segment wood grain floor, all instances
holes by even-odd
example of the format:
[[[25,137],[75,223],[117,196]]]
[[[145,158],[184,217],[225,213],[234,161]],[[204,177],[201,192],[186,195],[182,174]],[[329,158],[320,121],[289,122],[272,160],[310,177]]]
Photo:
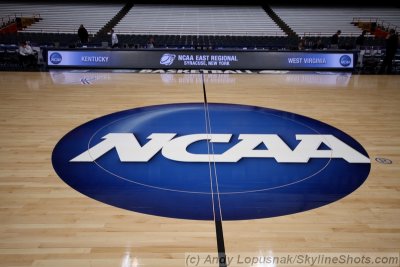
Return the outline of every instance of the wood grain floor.
[[[116,73],[26,73],[0,72],[0,266],[81,267],[185,266],[186,253],[216,253],[215,227],[213,222],[164,218],[127,211],[104,204],[89,198],[72,189],[57,176],[52,167],[51,152],[61,137],[72,129],[92,119],[118,111],[148,105],[204,101],[200,75]],[[282,253],[398,253],[400,249],[400,76],[359,76],[294,74],[238,75],[209,74],[205,76],[208,102],[254,105],[283,110],[307,116],[327,123],[342,130],[360,142],[370,155],[372,168],[367,181],[352,194],[339,201],[320,208],[296,214],[266,219],[223,222],[226,255],[245,253],[252,255]],[[375,161],[377,157],[389,158],[393,164],[381,164]]]

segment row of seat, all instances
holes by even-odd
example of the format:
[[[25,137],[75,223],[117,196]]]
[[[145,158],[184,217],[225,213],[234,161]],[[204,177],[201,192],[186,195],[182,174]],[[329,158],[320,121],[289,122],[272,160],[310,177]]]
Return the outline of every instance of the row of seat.
[[[290,49],[296,49],[301,38],[295,36],[287,37],[257,36],[221,36],[205,35],[201,36],[193,35],[129,35],[119,34],[119,47],[145,47],[152,36],[155,42],[155,47],[159,48],[174,47],[180,48],[184,47],[187,48],[200,46],[202,47],[215,48],[232,47],[243,48]],[[28,33],[24,33],[0,35],[0,43],[9,44],[15,44],[23,40],[28,40],[37,45],[48,45],[62,47],[75,47],[84,45],[88,46],[99,46],[106,47],[110,45],[110,36],[99,36],[92,38],[88,44],[81,44],[76,34],[52,34]],[[304,49],[312,49],[319,39],[321,40],[324,48],[329,48],[330,42],[330,37],[308,37],[303,39]],[[339,43],[340,48],[349,49],[355,48],[356,37],[341,37]],[[365,46],[383,47],[386,40],[367,37],[365,41]]]
[[[211,6],[167,5],[134,5],[115,27],[115,31],[120,35],[196,35],[267,36],[287,36],[265,11],[261,6]],[[123,3],[111,4],[102,3],[97,5],[76,3],[54,3],[50,4],[38,3],[20,3],[14,0],[13,2],[0,2],[0,16],[5,17],[10,16],[31,16],[39,14],[42,19],[22,31],[28,33],[75,33],[80,24],[84,24],[91,36],[96,35],[103,26],[123,8]],[[344,7],[338,8],[308,7],[272,6],[272,10],[299,36],[330,36],[339,29],[342,31],[342,36],[358,36],[362,30],[351,23],[355,17],[364,17],[368,15],[381,18],[390,25],[400,24],[400,9],[396,8],[362,7]]]

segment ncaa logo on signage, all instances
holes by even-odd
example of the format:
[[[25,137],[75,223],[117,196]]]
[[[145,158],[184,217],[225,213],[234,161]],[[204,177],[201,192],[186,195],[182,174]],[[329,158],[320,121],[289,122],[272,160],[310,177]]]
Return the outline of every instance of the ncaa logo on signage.
[[[344,55],[340,57],[339,61],[342,66],[346,67],[350,65],[351,63],[351,59],[348,55]]]
[[[208,104],[206,110],[203,103],[152,106],[123,111],[101,117],[81,125],[64,136],[54,148],[52,159],[54,168],[59,176],[74,189],[94,199],[120,208],[148,214],[177,218],[205,220],[213,220],[212,195],[219,194],[222,217],[226,220],[265,218],[302,212],[329,204],[347,196],[364,183],[370,171],[370,160],[366,151],[356,140],[338,129],[317,120],[283,111],[251,106],[227,104]],[[217,181],[218,185],[210,184],[210,177]],[[205,113],[209,116],[209,126],[205,121]]]
[[[55,52],[51,54],[50,57],[50,62],[53,64],[57,64],[61,63],[62,59],[62,57],[60,53]]]
[[[165,54],[163,54],[160,60],[160,64],[170,66],[168,65],[172,65],[176,57],[176,55],[167,53]]]

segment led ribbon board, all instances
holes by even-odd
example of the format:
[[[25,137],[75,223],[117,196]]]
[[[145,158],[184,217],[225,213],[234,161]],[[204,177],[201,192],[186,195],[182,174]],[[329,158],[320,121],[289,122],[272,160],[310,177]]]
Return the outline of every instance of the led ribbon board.
[[[240,51],[210,51],[176,50],[159,50],[155,49],[145,50],[122,50],[118,49],[110,50],[83,48],[85,49],[68,49],[48,50],[47,57],[47,63],[49,68],[81,67],[84,68],[117,68],[140,69],[188,69],[223,70],[268,70],[340,70],[352,70],[355,65],[355,55],[351,52],[325,51],[264,51],[260,50]]]

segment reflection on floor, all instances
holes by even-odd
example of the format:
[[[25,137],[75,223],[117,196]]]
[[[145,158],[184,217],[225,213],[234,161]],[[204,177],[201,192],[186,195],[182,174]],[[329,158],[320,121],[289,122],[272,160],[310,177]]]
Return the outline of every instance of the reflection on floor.
[[[204,74],[204,81],[217,84],[231,84],[236,82],[236,75],[229,74],[252,75],[258,74],[267,75],[285,75],[285,81],[289,83],[298,84],[310,84],[324,86],[330,86],[334,85],[340,87],[347,86],[352,74],[348,72],[306,71],[274,71],[268,70],[254,71],[246,70],[230,71],[215,70],[217,71],[205,70],[120,70],[51,70],[50,73],[55,84],[88,84],[99,83],[111,80],[111,73],[121,73],[160,74],[163,84],[202,84],[202,78],[200,74]],[[185,75],[173,75],[175,74],[187,74]]]

